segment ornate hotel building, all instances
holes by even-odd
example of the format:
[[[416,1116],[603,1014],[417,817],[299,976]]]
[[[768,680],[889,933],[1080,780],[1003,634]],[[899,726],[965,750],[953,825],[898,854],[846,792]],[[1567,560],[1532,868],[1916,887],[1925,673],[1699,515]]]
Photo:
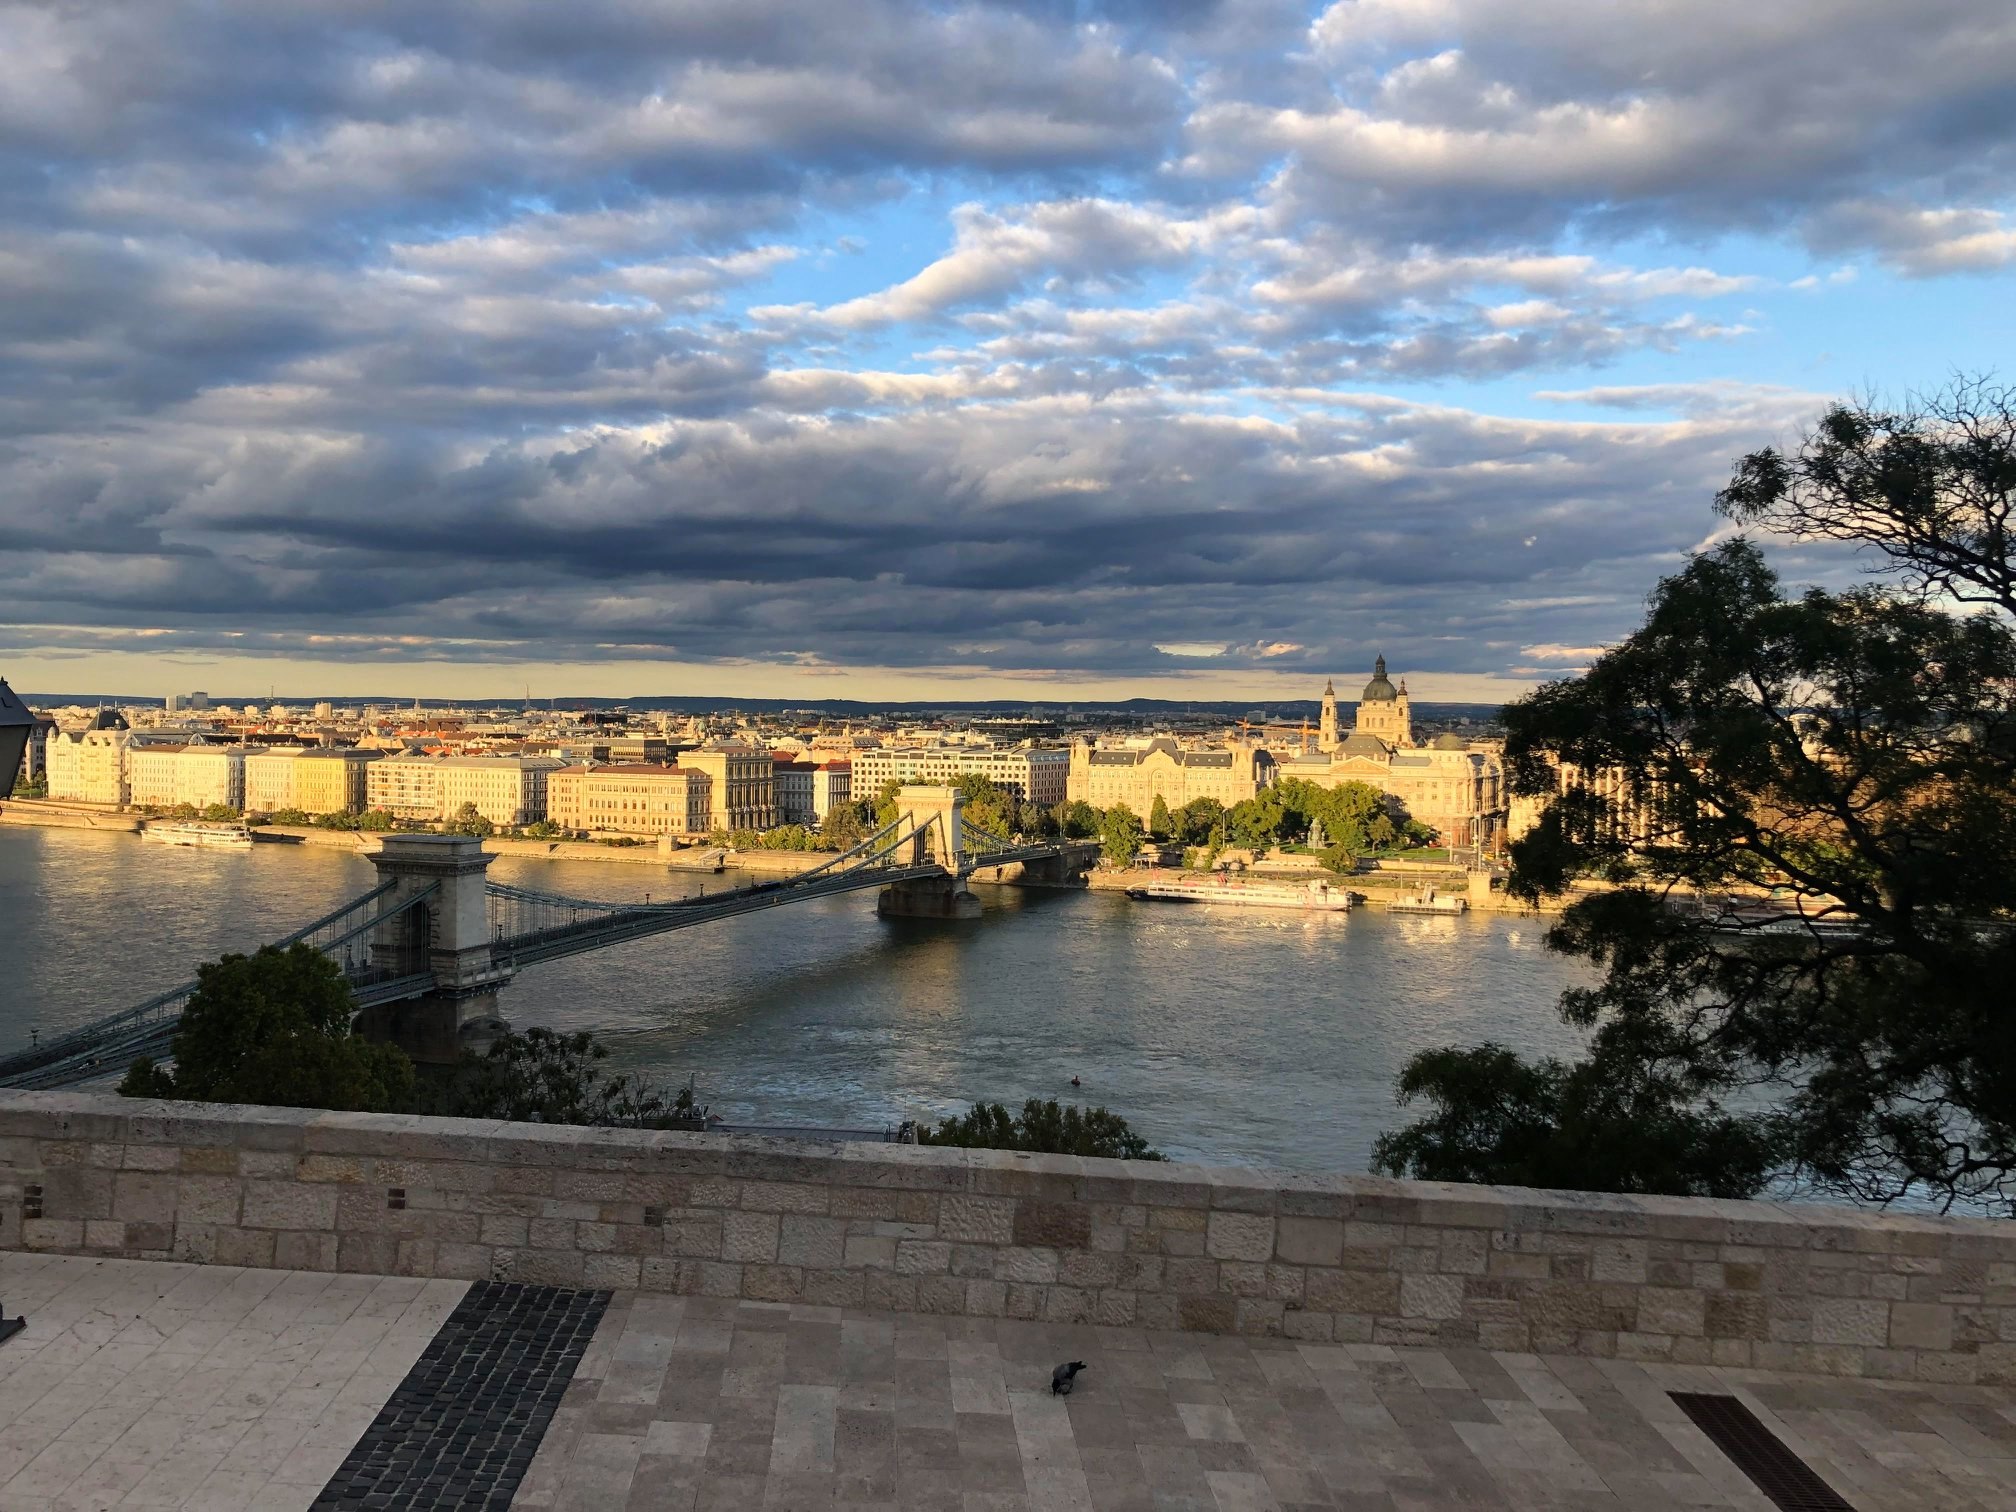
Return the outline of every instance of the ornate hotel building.
[[[1253,797],[1274,778],[1274,756],[1259,745],[1241,742],[1222,747],[1185,748],[1172,738],[1159,737],[1141,746],[1101,749],[1083,741],[1072,745],[1067,797],[1103,809],[1123,804],[1145,820],[1158,796],[1173,810],[1199,798],[1212,798],[1227,807]]]

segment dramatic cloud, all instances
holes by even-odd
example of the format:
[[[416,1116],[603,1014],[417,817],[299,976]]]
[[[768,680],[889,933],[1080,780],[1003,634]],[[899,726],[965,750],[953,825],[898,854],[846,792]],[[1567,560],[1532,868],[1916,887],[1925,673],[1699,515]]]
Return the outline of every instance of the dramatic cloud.
[[[1969,356],[1970,320],[1933,371],[1889,372],[1869,301],[1958,310],[2016,261],[2016,14],[1990,0],[1583,3],[1579,0],[1189,0],[1186,4],[859,0],[584,0],[559,8],[534,0],[166,0],[144,5],[0,5],[0,620],[0,651],[381,662],[766,664],[824,676],[862,666],[1087,679],[1246,671],[1260,680],[1356,665],[1375,641],[1411,670],[1520,679],[1576,666],[1632,622],[1650,584],[1714,528],[1704,502],[1736,453],[1789,432],[1836,387],[1936,379]]]

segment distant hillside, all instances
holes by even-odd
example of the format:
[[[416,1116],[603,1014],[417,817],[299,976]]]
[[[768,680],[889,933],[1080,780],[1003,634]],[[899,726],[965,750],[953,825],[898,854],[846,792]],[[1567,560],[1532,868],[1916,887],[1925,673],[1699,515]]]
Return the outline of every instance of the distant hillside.
[[[1067,715],[1208,716],[1233,720],[1261,716],[1271,721],[1316,723],[1321,709],[1317,700],[1263,701],[1183,701],[1143,697],[1123,700],[988,700],[868,701],[845,699],[792,700],[701,696],[533,699],[531,707],[709,714],[737,711],[758,714],[802,712],[840,718],[963,716],[1019,716],[1055,720]],[[161,704],[162,699],[97,692],[25,692],[20,695],[30,706]],[[1501,704],[1443,703],[1414,700],[1415,718],[1429,721],[1496,719]],[[324,700],[339,708],[398,705],[409,701],[391,696],[327,698],[311,694],[277,699],[295,710]],[[451,701],[423,700],[423,707],[438,707],[443,701],[471,709],[512,710],[527,707],[522,699],[464,699]],[[258,696],[212,695],[212,706],[266,705],[273,700]]]

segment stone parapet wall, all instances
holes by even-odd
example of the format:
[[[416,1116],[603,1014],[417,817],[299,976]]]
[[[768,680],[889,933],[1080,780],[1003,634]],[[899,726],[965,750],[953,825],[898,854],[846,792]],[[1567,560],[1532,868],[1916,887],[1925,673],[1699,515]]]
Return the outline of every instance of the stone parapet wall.
[[[1749,1202],[1614,1197],[974,1151],[595,1129],[141,1101],[82,1094],[0,1092],[0,1248],[369,1273],[516,1280],[828,1305],[1390,1344],[1441,1344],[1948,1382],[2016,1382],[2016,1225]]]

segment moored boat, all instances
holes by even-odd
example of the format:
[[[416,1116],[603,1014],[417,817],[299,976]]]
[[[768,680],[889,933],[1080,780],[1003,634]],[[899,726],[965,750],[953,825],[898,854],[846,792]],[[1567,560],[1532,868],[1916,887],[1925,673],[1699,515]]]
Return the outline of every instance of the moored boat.
[[[1437,915],[1455,915],[1465,913],[1468,908],[1468,900],[1461,896],[1442,893],[1432,887],[1424,887],[1414,892],[1402,895],[1387,904],[1388,912]]]
[[[187,820],[151,820],[142,829],[142,839],[166,844],[212,848],[249,848],[253,843],[251,832],[245,825]]]
[[[1244,882],[1220,876],[1213,878],[1182,877],[1153,881],[1125,889],[1128,897],[1136,901],[1194,903],[1297,910],[1315,912],[1345,912],[1352,906],[1353,895],[1347,890],[1319,880],[1300,885],[1278,882]]]

